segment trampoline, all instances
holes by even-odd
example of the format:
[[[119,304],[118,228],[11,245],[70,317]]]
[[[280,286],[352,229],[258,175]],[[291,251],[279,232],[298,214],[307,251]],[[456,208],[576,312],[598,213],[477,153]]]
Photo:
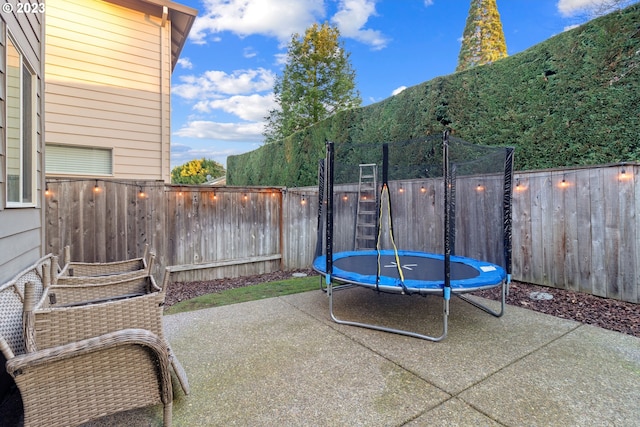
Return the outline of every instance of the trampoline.
[[[313,268],[325,277],[320,286],[328,295],[330,317],[337,323],[395,333],[438,342],[447,336],[451,296],[455,296],[496,317],[503,316],[511,269],[511,208],[513,161],[513,147],[477,146],[450,136],[446,130],[438,142],[437,136],[383,145],[376,151],[374,143],[359,147],[347,142],[337,149],[331,141],[326,143],[326,157],[319,162],[318,212],[317,241]],[[353,285],[368,288],[377,292],[407,295],[439,296],[443,299],[442,333],[434,336],[412,331],[340,318],[334,312],[335,291]],[[465,294],[497,287],[501,288],[500,309],[495,310],[470,298]]]
[[[380,250],[382,251],[350,251],[333,254],[333,267],[332,278],[338,281],[376,289],[384,292],[418,294],[442,294],[444,282],[444,255],[407,251]],[[506,278],[505,270],[498,265],[465,257],[454,256],[450,257],[450,285],[452,293],[467,293],[492,288],[501,284]],[[313,269],[326,276],[326,256],[320,256],[314,261]],[[404,280],[401,279],[396,258],[400,260],[400,268],[403,272]],[[371,273],[378,270],[380,264],[380,276]]]

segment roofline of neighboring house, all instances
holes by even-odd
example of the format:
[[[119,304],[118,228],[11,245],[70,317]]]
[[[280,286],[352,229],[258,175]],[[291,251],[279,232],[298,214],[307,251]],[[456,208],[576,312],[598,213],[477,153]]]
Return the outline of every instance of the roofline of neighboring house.
[[[223,176],[213,179],[212,180],[205,183],[204,185],[213,186],[221,186],[226,185],[226,175],[223,175]]]
[[[163,7],[166,6],[168,10],[171,23],[171,56],[172,70],[174,69],[198,13],[196,9],[186,6],[170,0],[106,0],[106,1],[136,10],[140,10],[146,13],[150,12],[148,6],[152,7],[154,16],[162,17],[163,13]]]

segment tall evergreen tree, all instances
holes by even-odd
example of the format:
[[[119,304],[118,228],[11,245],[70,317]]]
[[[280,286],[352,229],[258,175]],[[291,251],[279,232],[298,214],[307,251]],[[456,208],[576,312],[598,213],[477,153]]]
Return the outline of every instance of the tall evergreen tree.
[[[464,31],[462,44],[459,55],[456,71],[462,71],[480,65],[492,62],[502,58],[507,57],[507,49],[499,13],[497,7],[496,0],[471,0],[471,3]]]
[[[280,108],[270,111],[264,133],[266,144],[280,140],[299,130],[324,119],[339,111],[359,106],[361,101],[355,82],[355,73],[349,60],[350,55],[345,49],[339,38],[339,30],[326,23],[320,25],[316,23],[307,29],[303,36],[294,33],[288,47],[287,61],[282,75],[277,77],[274,87],[275,99]]]

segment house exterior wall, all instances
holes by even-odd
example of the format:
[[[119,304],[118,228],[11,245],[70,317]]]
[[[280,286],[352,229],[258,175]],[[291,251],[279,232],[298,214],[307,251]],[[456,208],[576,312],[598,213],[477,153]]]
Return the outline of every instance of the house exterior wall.
[[[44,183],[43,116],[44,71],[42,61],[43,55],[44,13],[18,13],[14,6],[13,12],[3,11],[0,15],[0,283],[4,282],[34,262],[44,254],[44,212],[42,208]],[[10,207],[7,201],[7,158],[9,154],[7,146],[7,82],[7,33],[13,37],[14,42],[35,75],[35,139],[35,153],[33,157],[36,182],[34,186],[33,204],[29,206]],[[0,1],[1,4],[14,2]]]
[[[171,23],[168,19],[162,28],[162,9],[143,2],[112,2],[93,0],[47,0],[45,76],[47,101],[45,107],[46,112],[47,144],[108,149],[112,150],[113,173],[107,177],[121,179],[149,179],[170,181],[170,87],[171,65]],[[52,175],[65,176],[59,173],[47,173]]]

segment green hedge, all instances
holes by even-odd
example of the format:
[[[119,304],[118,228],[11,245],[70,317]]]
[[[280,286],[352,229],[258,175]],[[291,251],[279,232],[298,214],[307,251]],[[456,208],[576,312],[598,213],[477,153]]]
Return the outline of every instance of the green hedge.
[[[378,143],[388,141],[400,141],[442,132],[447,125],[457,137],[478,144],[516,146],[516,169],[523,170],[640,160],[640,4],[621,10],[554,37],[523,52],[488,65],[437,78],[410,88],[381,102],[362,108],[341,112],[278,143],[267,145],[246,154],[229,157],[227,167],[227,182],[231,185],[263,185],[304,186],[316,184],[318,160],[323,157],[325,140],[330,140],[340,144],[354,142]]]

